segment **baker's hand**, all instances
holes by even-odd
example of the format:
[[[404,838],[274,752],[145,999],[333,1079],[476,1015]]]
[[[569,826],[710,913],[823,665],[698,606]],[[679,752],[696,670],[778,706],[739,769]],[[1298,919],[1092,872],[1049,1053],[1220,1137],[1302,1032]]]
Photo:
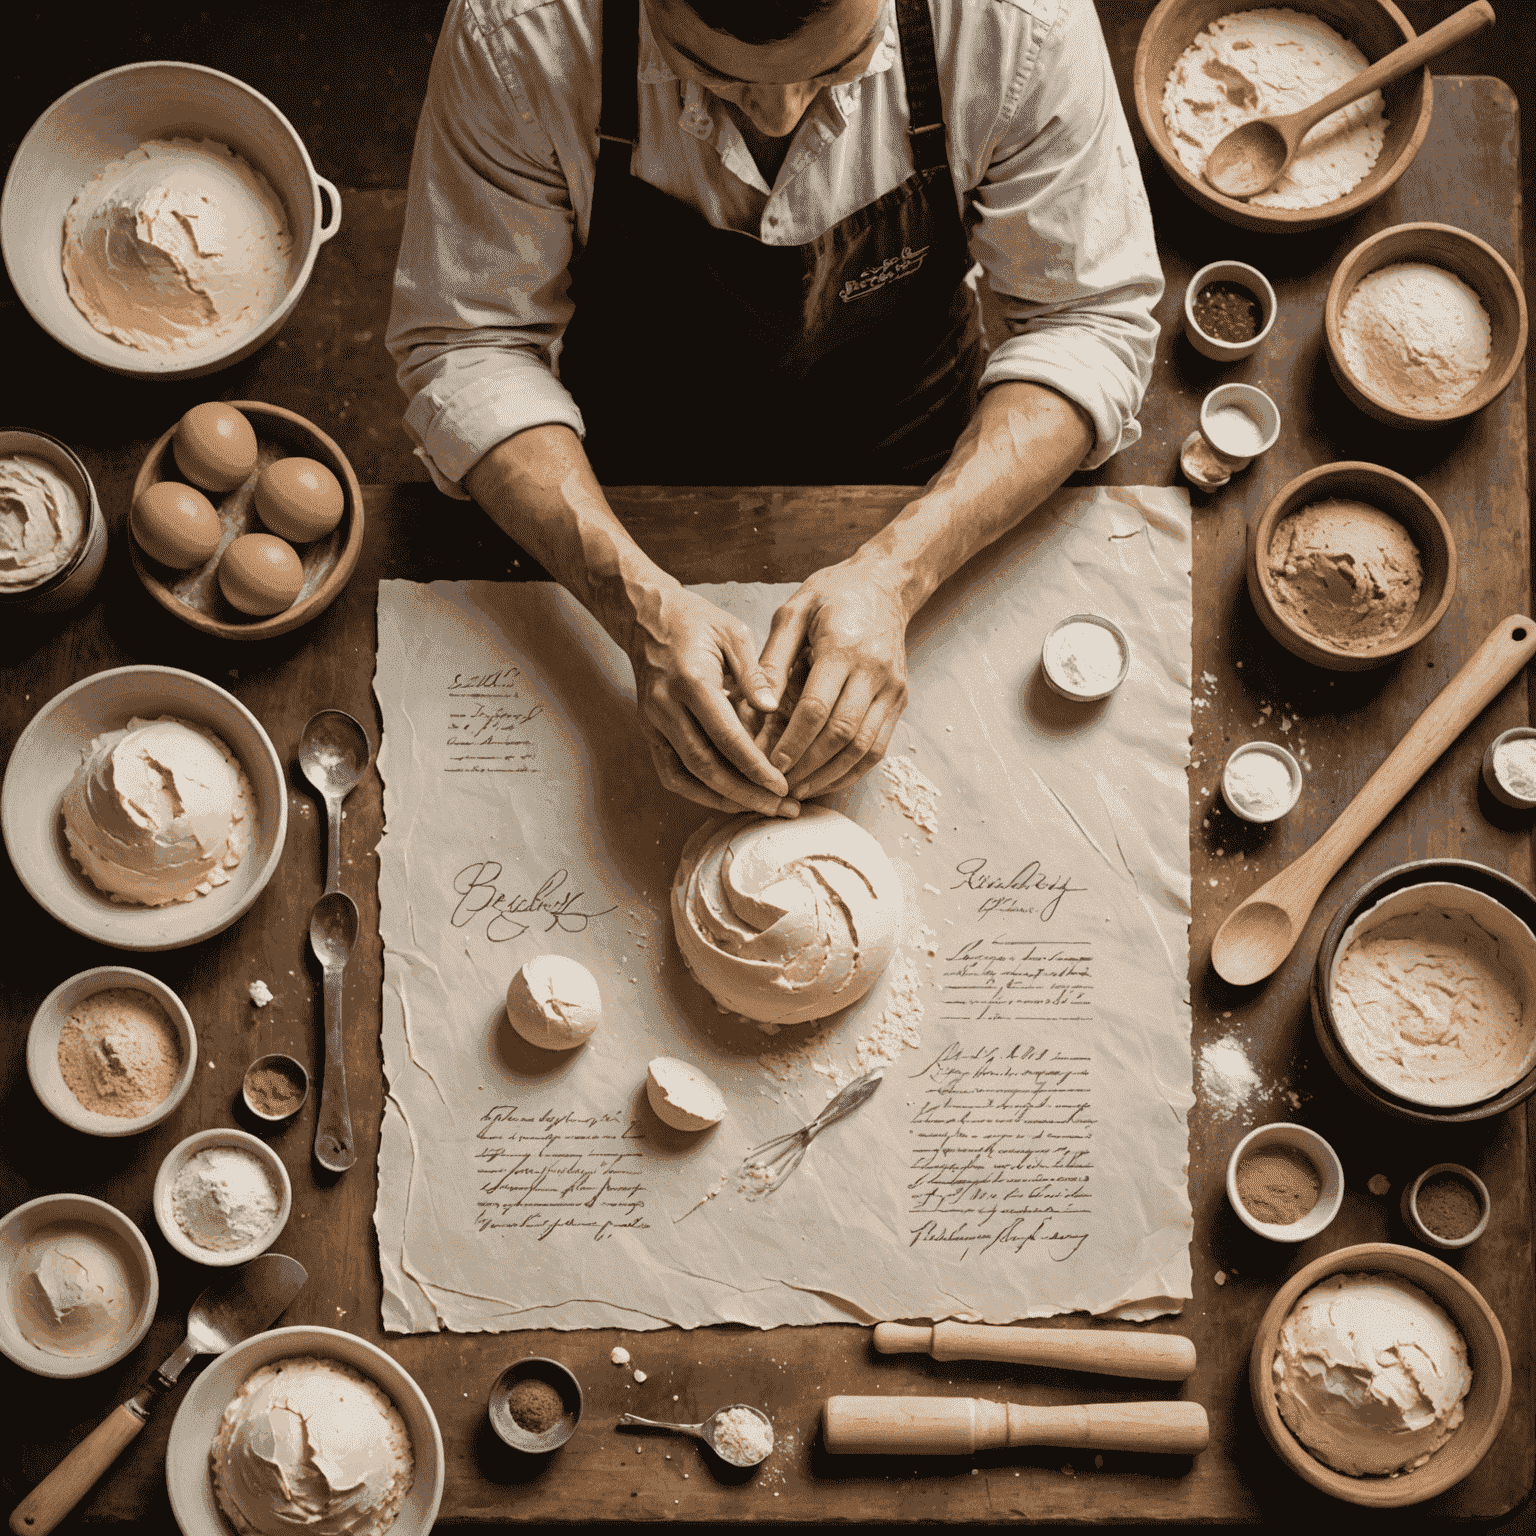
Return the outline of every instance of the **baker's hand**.
[[[813,574],[777,611],[759,661],[771,691],[783,699],[794,665],[804,649],[810,666],[799,694],[785,724],[768,760],[786,775],[790,793],[798,800],[824,794],[854,782],[881,760],[907,700],[905,633],[907,616],[893,581],[883,578],[875,561],[832,565]]]
[[[630,646],[641,729],[660,781],[670,790],[700,804],[735,814],[745,810],[790,817],[798,814],[797,802],[788,798],[785,777],[768,763],[732,701],[741,697],[771,709],[779,690],[769,689],[757,657],[755,638],[744,623],[679,585],[650,591],[635,617]]]

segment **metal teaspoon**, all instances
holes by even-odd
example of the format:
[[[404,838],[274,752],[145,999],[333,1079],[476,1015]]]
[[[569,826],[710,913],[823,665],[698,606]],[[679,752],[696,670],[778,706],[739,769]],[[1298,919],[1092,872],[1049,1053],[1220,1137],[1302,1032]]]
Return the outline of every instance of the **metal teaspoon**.
[[[328,820],[327,892],[338,891],[341,853],[342,803],[366,773],[371,759],[371,749],[365,729],[350,715],[338,709],[325,709],[317,713],[306,723],[299,747],[299,763],[306,778],[324,796]]]
[[[313,909],[309,927],[309,942],[324,971],[325,1054],[314,1153],[317,1162],[328,1171],[341,1172],[353,1166],[356,1156],[351,1125],[344,1065],[343,990],[345,965],[358,935],[359,913],[351,898],[339,890],[324,893]]]
[[[772,1452],[773,1422],[760,1410],[747,1404],[732,1404],[718,1410],[702,1423],[693,1425],[652,1420],[630,1413],[620,1415],[618,1424],[663,1429],[693,1436],[703,1441],[727,1464],[735,1466],[756,1466]],[[769,1451],[754,1460],[743,1462],[723,1452],[717,1439],[721,1417],[734,1409],[742,1409],[762,1422],[768,1428],[770,1443]]]

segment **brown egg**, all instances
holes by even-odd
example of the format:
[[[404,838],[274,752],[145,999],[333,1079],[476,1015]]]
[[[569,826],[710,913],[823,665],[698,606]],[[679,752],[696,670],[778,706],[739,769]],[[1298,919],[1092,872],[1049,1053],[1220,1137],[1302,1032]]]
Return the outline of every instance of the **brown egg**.
[[[130,515],[130,529],[139,546],[151,558],[180,571],[205,563],[216,552],[222,532],[219,516],[207,498],[198,490],[176,481],[161,481],[147,487],[134,503]]]
[[[304,579],[302,563],[293,548],[283,540],[270,534],[248,533],[234,540],[225,551],[218,568],[219,585],[226,599],[239,610],[252,616],[268,616],[289,608],[298,596]]]
[[[172,441],[173,456],[182,473],[195,484],[207,490],[226,492],[242,484],[255,468],[258,450],[255,432],[247,418],[239,411],[223,402],[211,401],[193,407],[181,418]]]
[[[340,520],[344,507],[344,493],[339,480],[324,464],[307,457],[287,457],[268,464],[257,480],[254,496],[257,513],[267,527],[284,538],[299,543],[309,542],[331,532]]]

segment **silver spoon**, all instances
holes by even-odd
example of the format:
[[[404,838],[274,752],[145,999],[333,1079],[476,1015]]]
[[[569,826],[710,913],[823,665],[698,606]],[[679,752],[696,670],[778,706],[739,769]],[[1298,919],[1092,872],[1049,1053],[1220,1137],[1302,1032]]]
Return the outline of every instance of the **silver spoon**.
[[[690,1435],[703,1441],[724,1461],[734,1466],[756,1466],[771,1453],[773,1436],[772,1421],[757,1408],[744,1404],[732,1404],[718,1410],[701,1424],[686,1424],[652,1420],[630,1413],[623,1413],[617,1424],[662,1429]],[[769,1447],[762,1456],[744,1460],[722,1448],[719,1438],[719,1422],[725,1414],[734,1410],[741,1410],[755,1417],[768,1430]]]
[[[341,710],[327,709],[316,714],[306,723],[299,747],[299,763],[306,778],[325,798],[328,824],[327,892],[338,891],[341,856],[342,803],[367,772],[372,752],[366,732],[354,718]]]
[[[1427,32],[1395,50],[1307,108],[1288,114],[1256,118],[1233,129],[1210,150],[1204,170],[1205,180],[1218,192],[1235,199],[1247,199],[1266,191],[1291,164],[1307,132],[1328,115],[1413,71],[1455,44],[1496,20],[1488,0],[1476,0]]]
[[[353,1165],[356,1155],[351,1126],[344,1062],[343,991],[345,965],[358,935],[359,913],[351,898],[339,890],[324,893],[312,911],[309,928],[310,945],[324,970],[325,1055],[314,1149],[315,1158],[324,1169],[342,1173]]]

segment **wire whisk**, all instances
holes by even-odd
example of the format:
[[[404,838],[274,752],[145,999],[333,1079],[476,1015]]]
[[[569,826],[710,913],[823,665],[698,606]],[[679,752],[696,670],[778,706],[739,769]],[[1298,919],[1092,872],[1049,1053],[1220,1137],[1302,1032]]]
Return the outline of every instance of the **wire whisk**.
[[[774,1138],[748,1151],[740,1173],[748,1188],[748,1199],[772,1193],[784,1183],[803,1158],[810,1143],[820,1132],[855,1111],[873,1095],[883,1080],[883,1067],[879,1067],[846,1085],[813,1120],[793,1131]]]

